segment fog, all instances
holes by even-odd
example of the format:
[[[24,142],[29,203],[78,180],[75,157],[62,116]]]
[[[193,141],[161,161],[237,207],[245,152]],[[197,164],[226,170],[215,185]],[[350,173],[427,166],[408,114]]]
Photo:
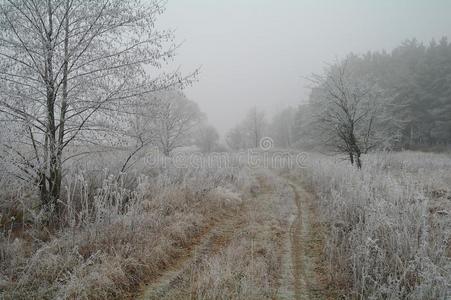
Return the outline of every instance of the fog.
[[[222,1],[200,0],[170,0],[159,21],[160,27],[175,29],[177,41],[182,43],[174,63],[186,73],[201,66],[201,72],[196,83],[185,91],[189,98],[199,103],[201,108],[208,116],[209,120],[222,134],[244,117],[247,110],[254,105],[261,107],[269,114],[290,105],[296,106],[306,100],[310,92],[305,77],[321,71],[327,62],[332,62],[350,52],[361,53],[385,49],[389,51],[406,39],[416,38],[427,45],[432,38],[438,39],[451,34],[451,2],[446,0],[423,1],[419,0],[344,1],[326,0],[319,1],[307,0],[236,0]]]
[[[0,0],[0,299],[377,299],[448,300],[451,293],[451,171],[451,0],[90,0]]]

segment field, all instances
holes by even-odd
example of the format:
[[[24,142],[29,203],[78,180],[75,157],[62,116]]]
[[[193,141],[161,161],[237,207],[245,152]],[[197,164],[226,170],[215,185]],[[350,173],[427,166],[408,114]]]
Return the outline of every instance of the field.
[[[275,300],[291,299],[390,300],[451,300],[451,44],[449,40],[451,1],[348,1],[224,1],[130,0],[0,0],[0,300],[35,299]]]
[[[263,153],[258,165],[237,158],[237,154],[226,154],[227,163],[217,157],[205,156],[195,164],[179,165],[169,158],[159,160],[159,164],[142,162],[131,173],[118,175],[117,168],[108,158],[82,161],[71,166],[64,183],[64,219],[59,227],[46,227],[39,221],[44,217],[36,213],[33,189],[4,179],[2,183],[0,259],[0,297],[7,299],[120,299],[127,298],[150,299],[447,299],[450,294],[451,249],[450,245],[451,223],[451,156],[444,154],[431,154],[411,152],[390,153],[380,152],[363,157],[363,169],[359,170],[340,158],[308,153],[301,162],[273,165],[264,160],[274,156]]]

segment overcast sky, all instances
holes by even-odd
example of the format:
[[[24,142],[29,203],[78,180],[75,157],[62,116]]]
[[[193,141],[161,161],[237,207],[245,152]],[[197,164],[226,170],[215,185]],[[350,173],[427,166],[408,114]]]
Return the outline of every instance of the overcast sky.
[[[289,106],[296,106],[308,98],[309,91],[304,77],[323,69],[325,62],[330,62],[351,52],[362,53],[372,50],[390,50],[408,38],[416,38],[421,41],[429,42],[432,38],[451,37],[451,0],[176,0],[169,0],[166,11],[159,21],[160,27],[175,29],[177,41],[183,43],[176,59],[176,65],[186,72],[201,66],[201,73],[196,84],[185,91],[188,97],[197,102],[208,117],[209,121],[223,133],[240,121],[251,106],[258,105],[269,114]]]

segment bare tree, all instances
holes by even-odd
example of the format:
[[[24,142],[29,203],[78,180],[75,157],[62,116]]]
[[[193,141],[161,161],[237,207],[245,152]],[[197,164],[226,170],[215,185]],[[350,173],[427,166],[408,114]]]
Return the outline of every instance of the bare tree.
[[[150,129],[154,137],[155,144],[157,145],[164,155],[169,156],[173,150],[179,147],[188,145],[191,141],[191,135],[196,126],[201,122],[204,117],[196,103],[191,101],[182,93],[179,91],[174,90],[162,93],[155,98],[157,110],[155,118],[153,120],[149,120]]]
[[[260,142],[263,137],[264,131],[266,127],[266,120],[264,112],[257,109],[257,107],[253,107],[248,113],[245,120],[243,125],[246,129],[249,139],[251,147],[255,147],[255,148],[259,147]]]
[[[195,141],[196,144],[202,152],[206,153],[210,153],[214,151],[217,148],[219,139],[219,135],[217,131],[213,126],[206,124],[202,124],[196,132]]]
[[[242,149],[247,148],[247,137],[245,133],[245,130],[242,125],[237,125],[237,126],[231,129],[227,134],[225,138],[227,146],[232,150],[233,150],[237,151]]]
[[[260,142],[267,127],[267,124],[264,112],[257,109],[257,107],[252,107],[248,112],[244,120],[230,130],[226,136],[226,142],[230,149],[237,150],[251,148],[256,148],[260,146]]]
[[[352,165],[355,162],[358,168],[362,167],[361,155],[366,153],[380,144],[381,140],[381,120],[382,112],[380,108],[381,99],[376,87],[367,80],[354,77],[345,60],[344,62],[331,66],[324,76],[314,75],[313,80],[317,85],[316,89],[318,105],[321,109],[318,113],[317,117],[318,121],[326,140],[326,144],[337,152],[347,154]]]
[[[145,151],[155,143],[156,136],[154,127],[152,127],[158,115],[159,103],[156,98],[149,100],[141,98],[141,101],[137,101],[132,115],[128,119],[127,125],[121,126],[124,128],[121,136],[125,137],[124,146],[119,148],[124,151],[126,155],[120,170],[121,174],[125,172],[137,162],[141,158]],[[150,95],[146,95],[142,97],[147,99]]]
[[[129,108],[137,96],[186,82],[177,72],[150,77],[147,71],[151,67],[158,68],[174,55],[173,33],[154,29],[156,19],[163,11],[163,1],[157,0],[140,1],[122,0],[101,0],[97,1],[75,0],[5,0],[0,3],[0,82],[1,86],[0,111],[3,115],[2,120],[16,123],[17,129],[24,133],[16,142],[5,145],[4,155],[15,155],[13,162],[17,171],[16,175],[22,179],[35,181],[39,187],[43,207],[58,207],[64,161],[70,158],[63,153],[69,145],[75,144],[97,143],[96,138],[105,137],[112,128],[109,124],[115,124],[130,113]]]
[[[293,135],[293,129],[295,121],[295,115],[294,111],[295,111],[292,107],[288,107],[274,116],[270,125],[270,133],[274,141],[276,146],[286,148],[290,148],[293,144],[294,140]]]

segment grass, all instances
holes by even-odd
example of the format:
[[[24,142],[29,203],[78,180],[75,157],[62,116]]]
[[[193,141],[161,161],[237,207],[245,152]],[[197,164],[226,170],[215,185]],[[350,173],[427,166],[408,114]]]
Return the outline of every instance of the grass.
[[[283,240],[288,238],[288,222],[291,208],[294,204],[292,190],[283,180],[266,170],[258,170],[256,174],[259,183],[258,190],[254,190],[254,196],[249,199],[241,214],[234,216],[238,219],[230,226],[226,226],[212,238],[211,250],[190,266],[177,280],[174,287],[167,293],[158,297],[160,299],[275,299],[281,287],[281,282],[283,247]],[[149,299],[158,299],[150,297]]]
[[[326,230],[324,253],[329,265],[329,280],[341,293],[344,298],[361,299],[445,299],[449,294],[450,270],[451,192],[451,158],[447,155],[405,152],[401,153],[378,153],[369,155],[364,158],[364,168],[360,171],[345,161],[319,155],[310,155],[306,173],[310,184],[317,196],[317,205]]]
[[[293,190],[284,176],[295,180],[300,178],[316,197],[311,212],[312,244],[306,248],[307,254],[321,252],[323,260],[315,262],[321,283],[340,298],[349,299],[446,299],[450,290],[451,166],[451,157],[444,154],[405,152],[401,153],[377,153],[365,156],[363,170],[358,170],[345,161],[317,154],[310,154],[305,161],[306,167],[287,170],[269,170],[266,166],[250,168],[236,159],[228,166],[212,157],[200,165],[177,167],[170,158],[149,166],[139,164],[127,174],[117,174],[115,164],[99,160],[90,160],[71,165],[65,178],[63,203],[65,208],[58,229],[42,226],[45,215],[37,209],[34,189],[1,177],[0,238],[0,299],[120,299],[136,296],[145,289],[145,284],[155,284],[171,270],[176,271],[178,281],[168,280],[171,288],[160,298],[171,299],[189,298],[204,299],[268,299],[288,297],[292,279],[287,271],[291,259],[287,251],[290,226],[295,208]]]
[[[66,175],[65,189],[66,193],[65,202],[66,211],[61,228],[48,230],[39,225],[39,215],[31,215],[30,205],[24,201],[23,210],[30,210],[29,218],[34,222],[28,229],[13,236],[10,230],[5,230],[0,242],[0,260],[2,285],[1,296],[7,299],[54,299],[119,299],[136,292],[142,283],[150,280],[168,267],[174,260],[183,255],[197,237],[208,227],[217,222],[223,214],[236,212],[255,184],[248,169],[234,166],[230,168],[177,168],[160,171],[154,176],[143,175],[130,183],[124,174],[120,179],[111,173],[103,172],[91,178],[86,171]]]

